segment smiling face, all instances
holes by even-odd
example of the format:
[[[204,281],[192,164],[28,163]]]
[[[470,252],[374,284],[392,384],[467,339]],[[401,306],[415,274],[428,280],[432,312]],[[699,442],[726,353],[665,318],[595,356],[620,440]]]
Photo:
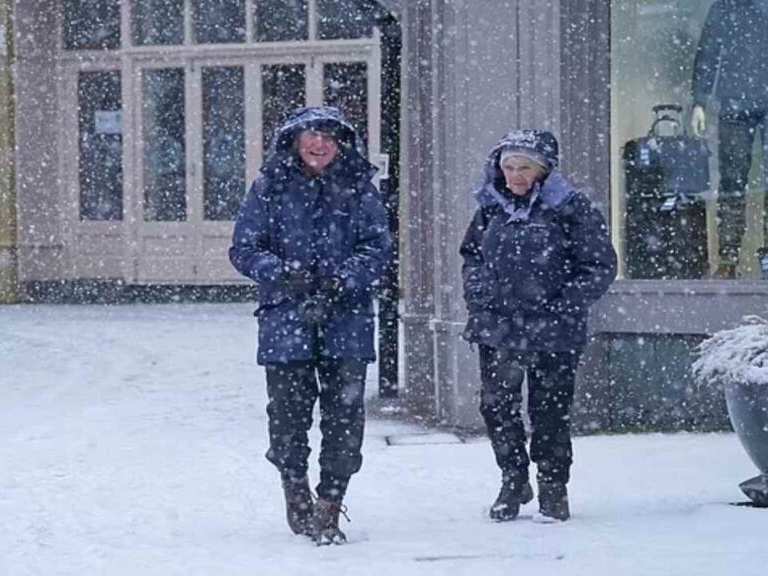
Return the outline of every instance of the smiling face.
[[[320,174],[336,159],[339,153],[339,146],[334,136],[325,132],[313,130],[305,130],[299,135],[298,142],[298,153],[306,168],[312,174]]]
[[[501,166],[502,171],[504,175],[506,186],[516,195],[523,196],[527,194],[538,180],[544,175],[545,171],[541,165],[530,159],[522,156],[510,156],[505,158]]]

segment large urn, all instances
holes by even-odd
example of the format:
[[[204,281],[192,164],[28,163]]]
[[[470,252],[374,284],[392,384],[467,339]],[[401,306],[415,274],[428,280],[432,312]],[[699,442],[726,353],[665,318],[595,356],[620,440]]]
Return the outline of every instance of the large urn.
[[[745,481],[740,484],[742,491],[753,501],[756,506],[768,507],[768,385],[757,383],[731,383],[725,387],[725,393],[727,408],[732,425],[743,447],[760,472],[758,476]]]

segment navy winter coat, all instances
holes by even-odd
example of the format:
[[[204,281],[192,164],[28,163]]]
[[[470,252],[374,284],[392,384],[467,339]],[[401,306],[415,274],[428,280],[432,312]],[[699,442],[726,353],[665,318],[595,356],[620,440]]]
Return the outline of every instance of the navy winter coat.
[[[606,292],[616,275],[616,255],[608,237],[604,219],[588,198],[568,184],[556,170],[544,182],[534,185],[529,206],[515,209],[511,194],[503,185],[503,175],[498,167],[498,147],[488,159],[485,184],[475,193],[479,204],[460,248],[464,261],[462,271],[469,318],[464,335],[469,341],[516,351],[581,351],[586,343],[586,324],[588,308]]]
[[[249,190],[239,213],[229,254],[231,262],[240,273],[256,281],[259,286],[259,306],[256,313],[259,322],[258,363],[263,364],[307,361],[321,357],[375,360],[373,341],[374,323],[373,296],[391,256],[391,243],[385,210],[378,192],[371,182],[375,168],[362,157],[355,131],[338,110],[331,108],[306,108],[298,111],[279,129],[271,152],[258,178]],[[284,285],[285,267],[311,271],[318,278],[340,278],[344,297],[330,301],[332,307],[327,322],[320,328],[306,321],[304,303],[311,295],[296,295]],[[301,131],[319,124],[334,126],[341,143],[340,157],[319,176],[310,176],[303,169],[294,144]]]

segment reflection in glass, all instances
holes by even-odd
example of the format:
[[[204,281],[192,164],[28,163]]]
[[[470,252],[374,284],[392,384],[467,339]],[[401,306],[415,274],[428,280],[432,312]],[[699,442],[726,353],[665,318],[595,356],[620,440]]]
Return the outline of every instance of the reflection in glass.
[[[257,42],[294,41],[308,39],[308,15],[307,0],[256,0],[254,4],[255,34]]]
[[[386,16],[386,12],[372,2],[368,3],[360,2],[360,0],[317,0],[318,20],[318,39],[334,39],[371,37],[374,27],[378,21]]]
[[[120,0],[65,0],[63,6],[64,12],[63,39],[65,49],[117,49],[120,45]]]
[[[275,130],[282,124],[293,110],[306,104],[305,69],[304,65],[279,65],[263,66],[262,71],[262,98],[263,138],[264,150],[268,149],[271,144]]]
[[[120,71],[100,71],[98,72],[80,72],[78,79],[79,136],[79,166],[80,216],[81,220],[106,221],[122,220],[123,182],[122,155],[122,111]]]
[[[184,43],[184,0],[135,0],[132,5],[133,31],[133,44],[138,45],[178,45]]]
[[[197,43],[241,43],[245,41],[245,0],[195,0],[194,9],[195,36]]]
[[[145,221],[186,221],[185,174],[186,155],[185,144],[184,70],[177,68],[167,69],[145,70],[143,80],[143,105],[144,215]]]
[[[367,71],[365,62],[355,62],[351,63],[332,63],[324,65],[324,83],[323,100],[326,105],[333,106],[340,108],[355,127],[367,145]]]
[[[705,195],[707,191],[705,158],[702,178],[698,176],[695,141],[689,141],[688,121],[691,108],[691,79],[698,37],[710,0],[694,0],[678,3],[655,0],[623,0],[612,7],[612,53],[611,58],[612,96],[615,106],[612,128],[615,145],[612,153],[614,205],[624,209],[617,213],[624,246],[624,270],[627,278],[650,279],[691,279],[706,276],[709,269],[709,242],[714,226],[708,226]],[[670,108],[660,114],[672,118],[657,124],[659,138],[647,139],[654,117],[652,108],[659,104],[676,104],[683,108],[680,116]],[[674,178],[679,172],[681,180]]]
[[[694,124],[697,132],[702,132],[707,119],[713,120],[717,117],[720,181],[716,205],[719,261],[716,277],[723,279],[732,279],[747,271],[758,272],[758,252],[766,246],[765,237],[760,244],[760,231],[748,235],[749,211],[764,221],[768,207],[765,193],[768,188],[768,164],[765,157],[768,130],[768,2],[764,1],[746,2],[716,2],[710,7],[698,42],[693,77],[693,91],[695,105]],[[764,195],[763,203],[754,204],[757,194]],[[750,172],[756,176],[757,182],[750,183]],[[750,236],[753,243],[744,241],[746,235]],[[705,112],[708,103],[715,104]],[[711,114],[718,106],[719,114]]]
[[[203,121],[204,155],[203,161],[204,175],[204,216],[206,220],[234,220],[245,189],[244,87],[243,67],[212,67],[203,69]]]

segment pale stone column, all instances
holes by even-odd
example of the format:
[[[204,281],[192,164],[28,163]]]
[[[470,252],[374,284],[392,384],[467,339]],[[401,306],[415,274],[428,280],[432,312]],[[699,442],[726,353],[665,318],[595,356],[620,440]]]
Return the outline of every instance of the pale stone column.
[[[13,52],[12,10],[13,0],[0,0],[0,303],[14,303],[18,298],[17,218],[16,213],[15,161],[14,144],[14,103],[12,74]]]

